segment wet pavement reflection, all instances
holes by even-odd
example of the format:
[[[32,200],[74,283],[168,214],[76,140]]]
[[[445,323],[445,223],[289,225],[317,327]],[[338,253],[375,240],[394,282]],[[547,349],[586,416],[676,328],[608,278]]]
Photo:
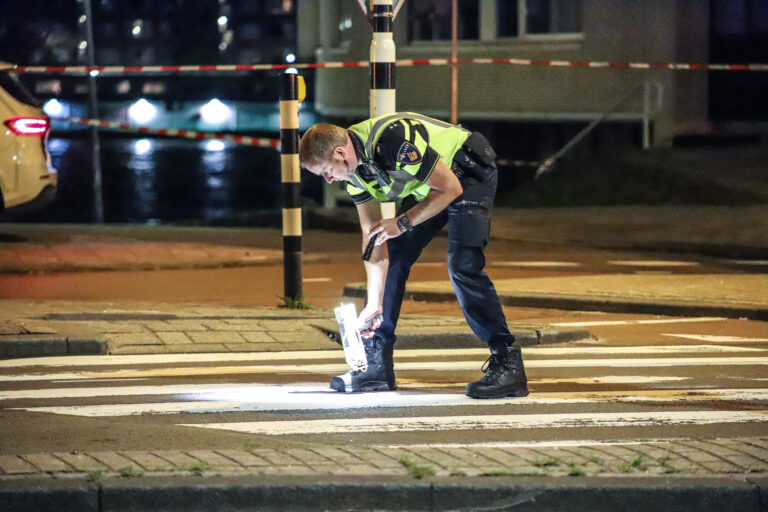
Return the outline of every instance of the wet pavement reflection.
[[[105,223],[163,223],[240,225],[248,223],[248,218],[258,212],[277,211],[280,207],[280,155],[276,149],[247,146],[216,140],[195,140],[160,138],[137,138],[109,136],[101,138],[102,187]],[[23,217],[21,221],[92,223],[94,198],[91,141],[86,135],[71,138],[50,138],[48,145],[53,165],[59,171],[59,190],[56,200],[42,211]],[[310,199],[321,200],[320,183],[304,174],[303,194]]]

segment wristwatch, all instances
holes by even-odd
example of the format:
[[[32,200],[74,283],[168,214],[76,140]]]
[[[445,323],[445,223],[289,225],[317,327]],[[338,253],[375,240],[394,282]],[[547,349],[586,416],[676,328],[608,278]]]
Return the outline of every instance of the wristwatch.
[[[411,230],[413,227],[409,219],[405,213],[397,218],[397,223],[398,227],[403,233]]]

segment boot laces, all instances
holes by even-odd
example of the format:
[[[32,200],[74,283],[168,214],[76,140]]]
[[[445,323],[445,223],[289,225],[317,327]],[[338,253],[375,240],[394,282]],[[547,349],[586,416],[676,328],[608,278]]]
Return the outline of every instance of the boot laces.
[[[481,371],[485,374],[481,380],[493,381],[500,374],[504,372],[505,366],[505,359],[496,355],[491,355],[485,362],[481,368]]]

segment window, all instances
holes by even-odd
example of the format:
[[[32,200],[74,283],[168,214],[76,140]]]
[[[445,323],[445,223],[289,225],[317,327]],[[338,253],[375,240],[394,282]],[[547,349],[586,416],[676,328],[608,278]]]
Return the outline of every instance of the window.
[[[450,40],[452,29],[452,0],[419,0],[407,2],[409,25],[409,41]],[[458,39],[467,40],[477,40],[479,36],[479,2],[475,0],[458,0]]]
[[[570,33],[580,33],[582,29],[582,0],[496,0],[497,20],[497,37],[518,37],[530,35],[536,35]]]

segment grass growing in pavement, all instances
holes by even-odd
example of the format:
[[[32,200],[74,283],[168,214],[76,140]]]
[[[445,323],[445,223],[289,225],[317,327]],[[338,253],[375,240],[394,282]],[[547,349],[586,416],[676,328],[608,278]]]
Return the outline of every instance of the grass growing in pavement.
[[[433,476],[436,474],[436,470],[432,466],[426,465],[422,465],[418,464],[411,458],[407,455],[403,455],[399,461],[406,469],[410,475],[414,476],[415,478],[420,479],[429,476]]]
[[[305,301],[303,295],[298,297],[289,297],[281,296],[277,297],[283,302],[278,306],[282,308],[292,309],[307,310],[311,310],[315,308],[312,305],[306,302]]]
[[[199,476],[203,472],[211,469],[211,467],[208,463],[204,462],[201,461],[194,464],[189,467],[189,470]]]
[[[121,476],[126,478],[142,476],[143,472],[140,470],[138,470],[131,466],[127,466],[120,469],[119,472]]]
[[[89,470],[86,474],[86,479],[90,482],[97,482],[106,475],[106,470],[102,469],[95,469]]]

